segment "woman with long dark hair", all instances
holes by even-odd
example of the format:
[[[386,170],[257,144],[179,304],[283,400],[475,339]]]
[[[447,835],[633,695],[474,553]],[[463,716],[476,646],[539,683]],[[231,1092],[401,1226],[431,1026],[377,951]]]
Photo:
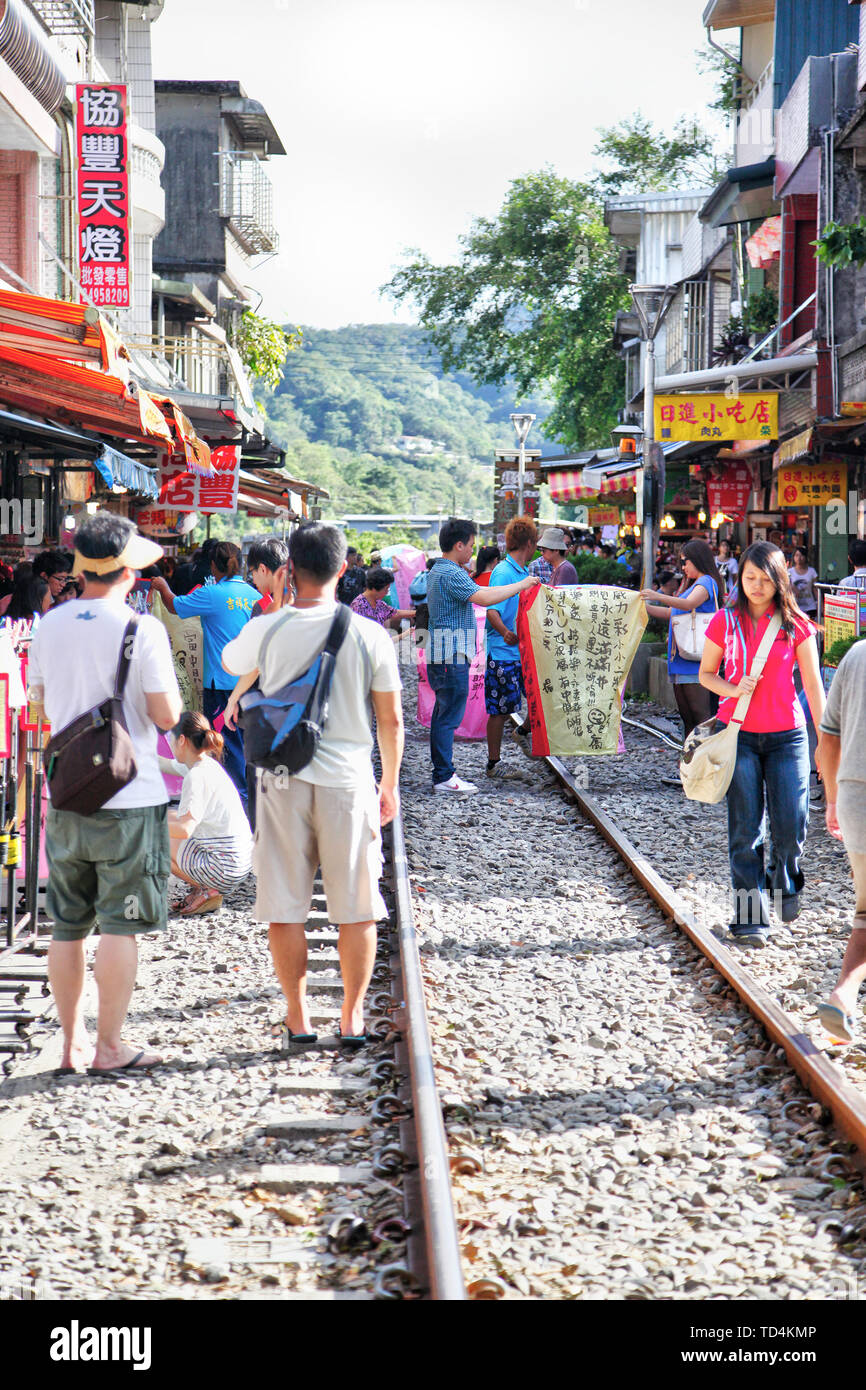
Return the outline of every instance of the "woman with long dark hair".
[[[672,595],[649,589],[642,590],[641,595],[647,602],[647,611],[650,616],[668,623],[668,671],[672,682],[678,710],[683,723],[685,738],[699,723],[711,717],[712,711],[711,695],[700,685],[700,661],[681,656],[677,649],[671,619],[675,612],[713,613],[721,606],[724,588],[712,551],[705,541],[693,537],[682,548],[683,582],[678,592]]]
[[[736,601],[716,615],[709,626],[700,669],[701,685],[721,697],[718,718],[728,724],[741,695],[752,695],[739,735],[736,765],[727,797],[729,855],[734,904],[730,930],[734,938],[746,945],[766,945],[770,928],[768,890],[772,891],[776,915],[785,922],[794,920],[800,911],[799,895],[804,883],[801,861],[808,823],[810,768],[805,716],[794,685],[794,666],[798,666],[815,728],[819,728],[825,705],[814,627],[796,603],[782,550],[768,542],[756,542],[745,551],[739,563]],[[748,672],[769,625],[779,621],[762,674],[756,677]],[[727,680],[717,674],[724,658]]]
[[[42,617],[52,607],[52,594],[47,581],[34,574],[31,564],[23,563],[17,567],[14,575],[12,593],[4,615],[0,621],[0,626],[9,631],[16,652],[19,656],[25,651]]]

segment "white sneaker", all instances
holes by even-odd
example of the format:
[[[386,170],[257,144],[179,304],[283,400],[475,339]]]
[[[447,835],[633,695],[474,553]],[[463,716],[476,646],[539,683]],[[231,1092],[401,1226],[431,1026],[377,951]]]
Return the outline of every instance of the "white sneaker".
[[[469,794],[477,793],[478,787],[470,782],[465,781],[454,774],[448,781],[437,784],[433,787],[434,792],[449,792]]]

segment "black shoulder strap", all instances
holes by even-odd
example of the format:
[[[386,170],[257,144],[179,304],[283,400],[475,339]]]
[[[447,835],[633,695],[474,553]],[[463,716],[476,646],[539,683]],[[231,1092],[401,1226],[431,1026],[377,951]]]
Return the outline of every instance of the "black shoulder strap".
[[[116,673],[113,698],[118,700],[122,698],[130,666],[133,646],[133,641],[138,625],[138,618],[132,615],[125,629],[121,645]]]
[[[344,605],[340,605],[335,613],[324,648],[323,653],[335,657],[341,646],[348,630],[351,617],[349,608]]]

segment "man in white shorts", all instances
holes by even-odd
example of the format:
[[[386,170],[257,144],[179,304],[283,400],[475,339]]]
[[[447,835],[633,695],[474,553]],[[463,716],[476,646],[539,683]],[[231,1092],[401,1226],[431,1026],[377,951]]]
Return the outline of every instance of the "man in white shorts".
[[[257,876],[256,918],[269,922],[269,939],[275,969],[287,1000],[286,1042],[314,1044],[306,998],[307,948],[305,930],[316,868],[320,865],[330,921],[339,925],[339,951],[344,990],[340,1032],[345,1044],[359,1047],[365,1040],[363,1006],[375,959],[376,921],[388,915],[379,888],[382,865],[380,826],[388,823],[396,813],[403,734],[400,679],[394,645],[382,626],[352,613],[348,630],[337,655],[325,726],[315,757],[293,777],[259,771],[253,868]],[[223,651],[223,667],[237,677],[260,669],[260,690],[269,696],[306,671],[325,645],[337,609],[336,586],[346,567],[346,540],[332,525],[314,523],[296,530],[289,543],[290,567],[296,594],[294,605],[252,620]],[[382,771],[377,792],[372,765],[371,712],[375,712]],[[262,643],[272,628],[277,628],[263,655],[263,670],[259,666]]]

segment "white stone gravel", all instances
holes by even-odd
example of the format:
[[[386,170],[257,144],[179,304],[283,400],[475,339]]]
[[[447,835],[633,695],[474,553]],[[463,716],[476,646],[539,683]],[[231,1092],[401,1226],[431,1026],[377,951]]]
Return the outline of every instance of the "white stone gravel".
[[[456,769],[481,787],[479,796],[456,799],[430,793],[427,734],[414,723],[410,684],[403,806],[439,1082],[447,1103],[450,1150],[469,1171],[454,1176],[467,1282],[500,1279],[508,1296],[556,1299],[824,1299],[862,1297],[866,1288],[866,1246],[838,1247],[820,1223],[851,1214],[864,1200],[859,1177],[821,1174],[828,1151],[849,1152],[747,1011],[676,927],[665,920],[612,851],[509,736],[504,747],[505,779],[485,779],[483,745],[457,743]],[[659,791],[656,775],[674,768],[674,754],[629,728],[626,755],[590,761],[587,788],[667,876],[684,889],[726,867],[724,827],[720,810],[688,807],[680,793]],[[845,908],[842,902],[815,943],[818,921],[804,913],[789,951],[768,951],[760,972],[805,1004],[792,982],[820,960],[824,976],[832,970],[844,939]],[[839,861],[831,846],[810,846],[810,884],[820,872],[841,896]],[[804,1107],[783,1119],[782,1106],[799,1097]]]
[[[255,1187],[255,1175],[263,1163],[364,1163],[392,1131],[288,1140],[265,1137],[262,1127],[277,1109],[301,1115],[352,1111],[367,1107],[376,1087],[359,1097],[290,1094],[285,1080],[308,1073],[365,1079],[379,1058],[376,1048],[347,1061],[336,1050],[284,1059],[270,1025],[284,1011],[269,957],[266,928],[251,921],[252,879],[216,915],[172,921],[167,935],[144,939],[126,1036],[165,1055],[168,1065],[134,1078],[57,1077],[26,1062],[0,1088],[0,1298],[34,1284],[66,1299],[224,1299],[294,1290],[369,1289],[378,1263],[401,1258],[402,1248],[383,1246],[374,1254],[336,1255],[327,1251],[324,1236],[336,1213],[352,1209],[373,1224],[402,1211],[398,1192],[378,1181],[367,1191],[312,1189],[282,1197]],[[288,1239],[303,1248],[301,1264],[228,1264],[186,1256],[192,1241]],[[334,1021],[318,1025],[319,1034],[334,1034]],[[315,973],[319,979],[337,978],[331,971]]]

